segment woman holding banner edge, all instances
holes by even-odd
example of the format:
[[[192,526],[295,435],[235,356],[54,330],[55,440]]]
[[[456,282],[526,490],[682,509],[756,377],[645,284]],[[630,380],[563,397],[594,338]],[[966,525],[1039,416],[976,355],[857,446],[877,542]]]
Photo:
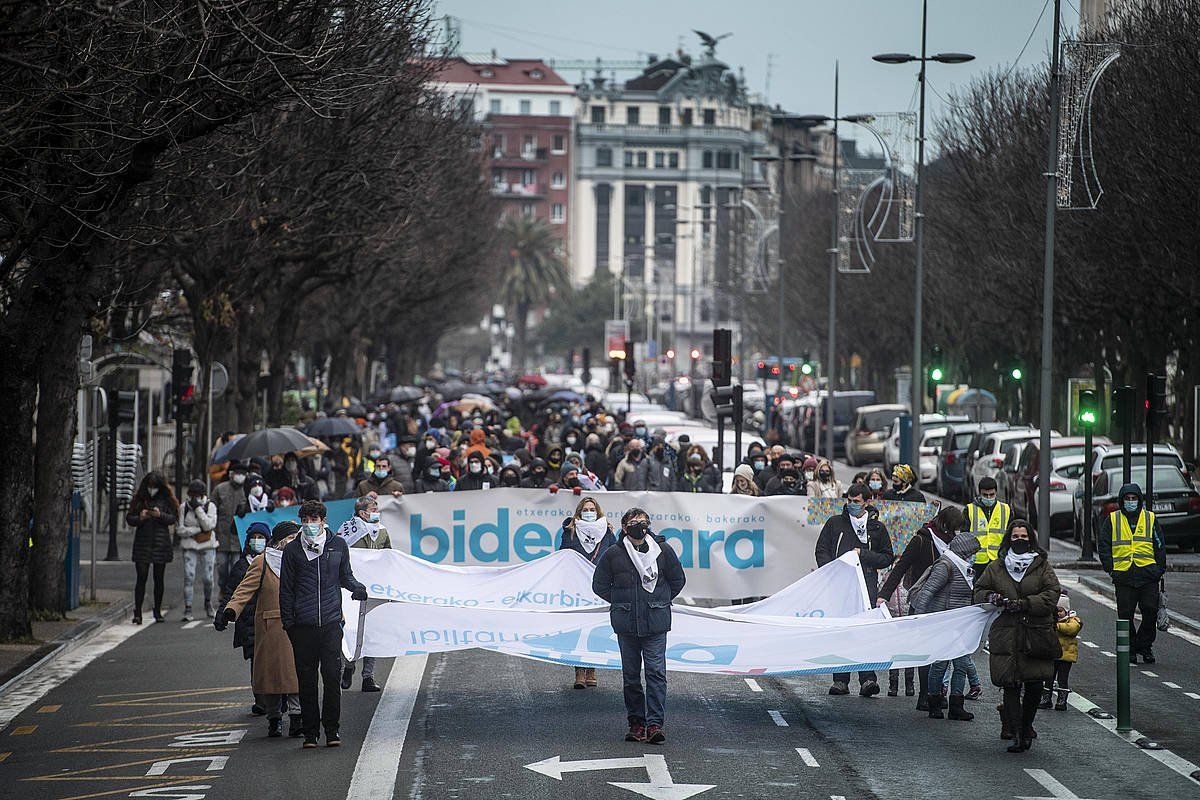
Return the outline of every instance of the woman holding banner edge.
[[[573,515],[562,522],[559,550],[575,550],[595,565],[615,541],[612,526],[607,520],[598,502],[594,498],[588,497],[579,502]],[[596,668],[587,668],[575,667],[574,689],[593,688],[597,686]]]

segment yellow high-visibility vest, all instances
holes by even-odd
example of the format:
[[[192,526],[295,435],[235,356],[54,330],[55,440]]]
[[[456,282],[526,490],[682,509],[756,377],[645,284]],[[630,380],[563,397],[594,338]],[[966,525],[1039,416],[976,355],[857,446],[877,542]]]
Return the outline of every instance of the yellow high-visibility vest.
[[[1131,530],[1128,520],[1120,510],[1112,512],[1110,516],[1110,526],[1112,530],[1112,558],[1114,571],[1126,571],[1133,565],[1143,567],[1155,564],[1153,537],[1155,515],[1143,509],[1139,515],[1136,528]]]
[[[990,515],[974,503],[968,504],[964,509],[970,523],[970,532],[975,534],[980,547],[975,556],[974,564],[986,564],[996,559],[1011,516],[1011,509],[1008,504],[997,501]]]

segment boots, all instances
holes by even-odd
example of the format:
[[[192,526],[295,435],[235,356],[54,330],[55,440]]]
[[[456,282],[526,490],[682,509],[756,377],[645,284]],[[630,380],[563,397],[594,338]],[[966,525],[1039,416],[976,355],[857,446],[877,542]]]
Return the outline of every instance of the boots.
[[[899,670],[892,669],[894,670],[889,670],[889,681],[887,695],[889,697],[898,697],[899,679]]]
[[[1058,689],[1056,693],[1056,701],[1054,705],[1054,710],[1059,711],[1066,710],[1067,706],[1067,698],[1070,692],[1070,689]]]
[[[590,688],[594,688],[598,685],[595,668],[586,668],[585,673],[585,685]]]
[[[1042,709],[1050,709],[1052,705],[1052,692],[1050,688],[1044,688],[1041,694],[1041,698],[1038,707]]]
[[[1009,719],[1005,712],[1005,705],[1003,703],[996,705],[996,709],[999,714],[1001,722],[1001,731],[1000,738],[1003,740],[1013,740],[1014,734]]]
[[[1037,738],[1037,734],[1032,725],[1038,709],[1038,698],[1036,694],[1027,692],[1024,696],[1021,712],[1021,729],[1020,734],[1026,750],[1030,749],[1033,740]]]
[[[921,711],[929,711],[928,695],[924,694],[920,694],[918,697],[918,701],[916,705],[916,710]]]
[[[943,703],[943,697],[939,694],[929,694],[927,697],[928,711],[928,717],[932,719],[944,719],[944,714],[942,713]]]
[[[908,697],[912,697],[915,693],[913,669],[910,668],[905,670],[905,695]]]
[[[576,667],[574,669],[574,683],[573,685],[574,689],[581,690],[585,688],[586,684],[586,668]]]
[[[974,714],[964,709],[964,696],[951,694],[949,698],[948,705],[948,718],[952,720],[967,721],[973,720]]]
[[[1013,743],[1006,750],[1011,753],[1022,753],[1029,749],[1029,740],[1025,739],[1022,723],[1023,719],[1022,712],[1022,707],[1015,704],[1003,704],[1003,711],[1004,723],[1012,734]]]

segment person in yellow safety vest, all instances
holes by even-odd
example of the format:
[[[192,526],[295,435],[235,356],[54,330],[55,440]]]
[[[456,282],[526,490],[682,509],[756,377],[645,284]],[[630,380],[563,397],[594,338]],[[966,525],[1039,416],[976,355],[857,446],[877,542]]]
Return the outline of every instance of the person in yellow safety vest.
[[[1139,654],[1147,664],[1156,663],[1152,648],[1157,631],[1157,617],[1160,606],[1159,582],[1166,570],[1166,559],[1164,541],[1154,513],[1144,509],[1142,491],[1137,484],[1130,483],[1121,487],[1119,494],[1120,508],[1102,517],[1096,539],[1096,548],[1102,564],[1112,579],[1114,586],[1118,617],[1129,621],[1131,637],[1130,661],[1135,664]],[[1135,629],[1133,617],[1135,608],[1141,608],[1141,625]]]
[[[988,563],[996,558],[1011,517],[1011,508],[1008,504],[997,501],[997,484],[994,478],[984,477],[978,483],[978,497],[964,508],[964,513],[969,525],[969,532],[975,534],[980,546],[974,558],[975,571],[978,575]]]

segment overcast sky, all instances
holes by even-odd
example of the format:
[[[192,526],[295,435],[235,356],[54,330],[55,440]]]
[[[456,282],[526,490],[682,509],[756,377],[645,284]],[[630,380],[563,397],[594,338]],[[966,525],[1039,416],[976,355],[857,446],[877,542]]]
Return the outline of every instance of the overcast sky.
[[[665,55],[682,44],[695,55],[701,50],[693,28],[715,35],[733,33],[718,46],[718,57],[735,68],[742,66],[751,92],[768,92],[769,101],[797,113],[831,113],[834,63],[840,60],[842,113],[860,113],[916,109],[916,65],[887,66],[871,61],[871,55],[883,52],[919,52],[921,0],[597,0],[516,0],[436,0],[439,13],[460,19],[463,52],[497,51],[500,56],[569,59],[639,59],[650,53]],[[928,111],[937,114],[950,90],[987,71],[1043,62],[1049,51],[1054,0],[929,0],[929,52],[968,52],[977,59],[964,65],[930,65]],[[1063,0],[1063,32],[1078,29],[1078,0]],[[579,83],[580,71],[560,71],[568,82]],[[767,84],[768,54],[773,55],[769,88]],[[634,73],[618,73],[619,80]]]

